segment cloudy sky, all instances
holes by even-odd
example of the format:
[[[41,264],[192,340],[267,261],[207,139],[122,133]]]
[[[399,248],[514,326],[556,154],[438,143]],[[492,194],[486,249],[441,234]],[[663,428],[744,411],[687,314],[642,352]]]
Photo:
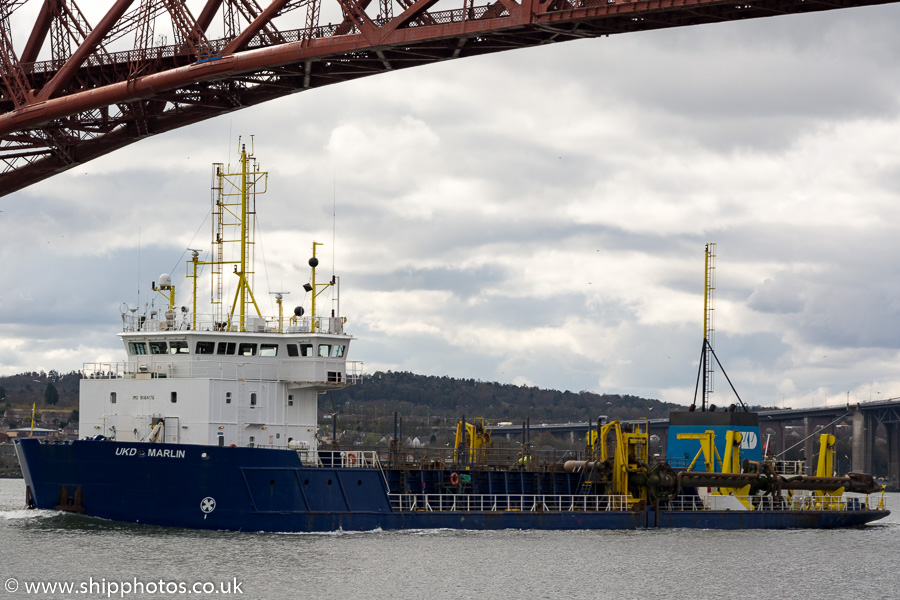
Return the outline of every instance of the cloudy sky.
[[[186,305],[185,247],[208,247],[210,163],[235,161],[238,135],[254,136],[256,155],[270,175],[269,192],[259,199],[260,248],[256,292],[269,314],[276,313],[269,291],[290,291],[286,306],[304,303],[311,241],[323,242],[321,262],[342,277],[342,309],[356,338],[350,358],[364,361],[368,372],[388,369],[571,390],[631,394],[691,404],[702,335],[703,249],[706,242],[718,243],[715,348],[743,399],[757,405],[808,406],[900,396],[900,36],[900,7],[890,6],[617,36],[460,60],[313,90],[147,140],[0,200],[0,375],[42,369],[75,370],[85,362],[121,360],[119,306],[147,301],[149,284],[163,272],[171,273]],[[734,401],[720,375],[713,402]]]

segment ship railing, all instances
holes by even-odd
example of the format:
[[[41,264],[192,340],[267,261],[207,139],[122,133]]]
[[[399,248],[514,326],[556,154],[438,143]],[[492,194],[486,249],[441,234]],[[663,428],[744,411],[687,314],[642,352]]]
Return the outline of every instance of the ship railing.
[[[681,495],[669,501],[666,507],[668,510],[691,511],[718,510],[731,510],[735,505],[735,499],[745,506],[751,506],[753,510],[807,511],[811,510],[848,511],[874,510],[884,505],[867,496],[839,496],[804,494],[792,494],[787,496],[767,495],[762,496],[754,495],[741,496],[721,495],[708,495],[702,498],[696,495]]]
[[[133,365],[126,362],[117,362],[113,363],[84,363],[81,375],[83,379],[110,379],[133,378]]]
[[[776,461],[774,467],[775,473],[784,476],[804,475],[806,471],[806,465],[805,461]],[[687,470],[693,461],[690,459],[674,458],[670,457],[666,461],[669,466],[676,470]]]
[[[393,450],[378,449],[383,463],[391,467],[414,467],[430,470],[441,470],[449,468],[463,469],[470,467],[480,469],[512,469],[533,472],[555,472],[563,470],[566,461],[584,459],[584,452],[551,449],[543,450],[532,450],[523,455],[521,446],[482,448],[475,451],[458,451],[453,448],[405,444],[400,448]],[[374,448],[370,444],[365,448]]]
[[[811,494],[807,495],[799,495],[793,494],[788,500],[786,509],[795,511],[818,510],[853,511],[883,509],[883,502],[877,501],[869,496],[853,496],[849,495],[837,496]]]
[[[799,460],[794,461],[777,461],[775,464],[775,473],[784,476],[804,475],[806,471],[806,465],[805,461]]]
[[[365,468],[382,468],[377,451],[351,450],[318,450],[317,465],[324,467]]]
[[[307,334],[311,333],[344,334],[344,325],[347,320],[343,317],[297,317],[283,318],[280,323],[278,317],[245,317],[243,330],[238,319],[220,320],[214,315],[197,313],[196,319],[188,312],[180,312],[167,317],[164,311],[155,311],[148,315],[122,314],[124,332],[146,332],[151,333],[167,331],[205,331],[228,332]]]
[[[360,383],[364,375],[364,363],[360,361],[346,361],[342,359],[310,358],[294,358],[287,361],[272,357],[270,365],[260,362],[246,363],[217,360],[213,358],[206,360],[191,359],[166,361],[148,357],[147,361],[130,361],[111,363],[84,363],[81,375],[85,379],[192,378],[200,378],[254,381],[285,381],[299,383],[332,384],[336,387]]]
[[[400,512],[424,511],[429,512],[603,512],[632,510],[637,501],[629,495],[560,495],[538,494],[453,494],[431,493],[409,493],[407,494],[389,494],[391,505],[394,510]]]

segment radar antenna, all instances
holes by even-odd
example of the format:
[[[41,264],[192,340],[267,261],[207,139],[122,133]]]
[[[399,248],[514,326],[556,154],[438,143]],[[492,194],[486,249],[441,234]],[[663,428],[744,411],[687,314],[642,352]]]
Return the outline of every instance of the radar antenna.
[[[276,302],[278,306],[278,333],[283,333],[283,306],[282,304],[283,296],[287,295],[291,292],[268,292],[275,296]]]

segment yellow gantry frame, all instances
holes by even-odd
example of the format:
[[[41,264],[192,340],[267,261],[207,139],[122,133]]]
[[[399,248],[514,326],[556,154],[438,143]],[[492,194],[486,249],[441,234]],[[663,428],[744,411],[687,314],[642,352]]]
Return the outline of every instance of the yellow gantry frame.
[[[719,456],[715,443],[715,434],[711,429],[703,433],[689,434],[677,434],[677,440],[699,440],[701,448],[688,467],[687,471],[692,471],[695,464],[699,458],[703,455],[706,472],[716,472],[715,467],[719,464],[721,473],[741,473],[740,456],[740,444],[743,438],[740,432],[728,430],[726,434],[726,446],[724,458]]]
[[[686,470],[692,472],[698,459],[702,456],[704,460],[705,472],[715,472],[716,460],[721,466],[722,462],[714,443],[715,435],[711,429],[703,433],[683,434],[677,434],[677,439],[682,440],[697,440],[700,444],[700,449]]]
[[[465,430],[463,430],[463,420],[458,420],[455,441],[456,460],[461,458],[459,454],[463,447],[464,442],[468,439],[468,444],[469,460],[472,462],[482,462],[486,457],[486,449],[493,447],[492,442],[491,431],[486,427],[484,418],[476,418],[474,423],[465,422]]]
[[[820,449],[816,473],[816,477],[834,477],[834,447],[836,442],[836,438],[833,434],[824,433],[820,435]],[[816,499],[815,503],[817,508],[829,509],[831,508],[838,509],[842,508],[840,500],[846,488],[841,487],[833,490],[814,490],[813,495]]]
[[[816,477],[830,477],[834,476],[834,447],[836,440],[834,435],[824,433],[820,435],[820,449],[816,473]]]
[[[615,433],[615,445],[613,449],[613,470],[612,493],[618,495],[630,495],[629,486],[629,476],[630,472],[636,472],[649,462],[649,426],[645,422],[643,429],[641,423],[635,424],[634,432],[623,432],[620,421],[613,421],[601,426],[599,433],[599,441],[597,432],[593,430],[588,432],[587,437],[590,452],[596,456],[599,445],[599,461],[605,461],[610,458],[608,440],[610,433]],[[646,488],[642,488],[641,497],[632,500],[646,500]]]
[[[728,430],[726,436],[724,457],[719,456],[715,443],[715,434],[711,429],[703,433],[689,434],[678,434],[677,438],[683,440],[699,440],[701,448],[688,467],[687,471],[692,471],[695,464],[702,455],[706,472],[712,473],[716,472],[716,463],[721,467],[719,472],[736,474],[741,473],[740,446],[743,437],[740,432]],[[751,485],[738,487],[720,487],[712,494],[717,495],[733,495],[748,509],[753,510],[752,504],[747,500]]]

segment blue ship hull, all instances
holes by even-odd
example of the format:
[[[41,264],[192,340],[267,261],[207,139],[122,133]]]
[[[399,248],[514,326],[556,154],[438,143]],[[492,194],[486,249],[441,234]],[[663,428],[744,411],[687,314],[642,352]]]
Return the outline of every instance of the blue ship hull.
[[[36,509],[67,510],[116,521],[202,529],[283,532],[310,532],[448,528],[459,529],[542,529],[575,530],[670,528],[747,529],[826,528],[859,526],[890,514],[884,510],[772,510],[739,511],[620,509],[589,510],[516,507],[510,499],[526,494],[577,494],[577,482],[565,474],[543,475],[521,471],[484,473],[478,491],[494,500],[485,510],[426,508],[427,494],[438,492],[447,484],[441,471],[408,471],[376,468],[304,466],[295,451],[209,446],[113,442],[87,440],[55,445],[28,439],[15,442],[31,502]],[[421,510],[402,509],[390,499],[401,493],[414,500],[422,490]]]

